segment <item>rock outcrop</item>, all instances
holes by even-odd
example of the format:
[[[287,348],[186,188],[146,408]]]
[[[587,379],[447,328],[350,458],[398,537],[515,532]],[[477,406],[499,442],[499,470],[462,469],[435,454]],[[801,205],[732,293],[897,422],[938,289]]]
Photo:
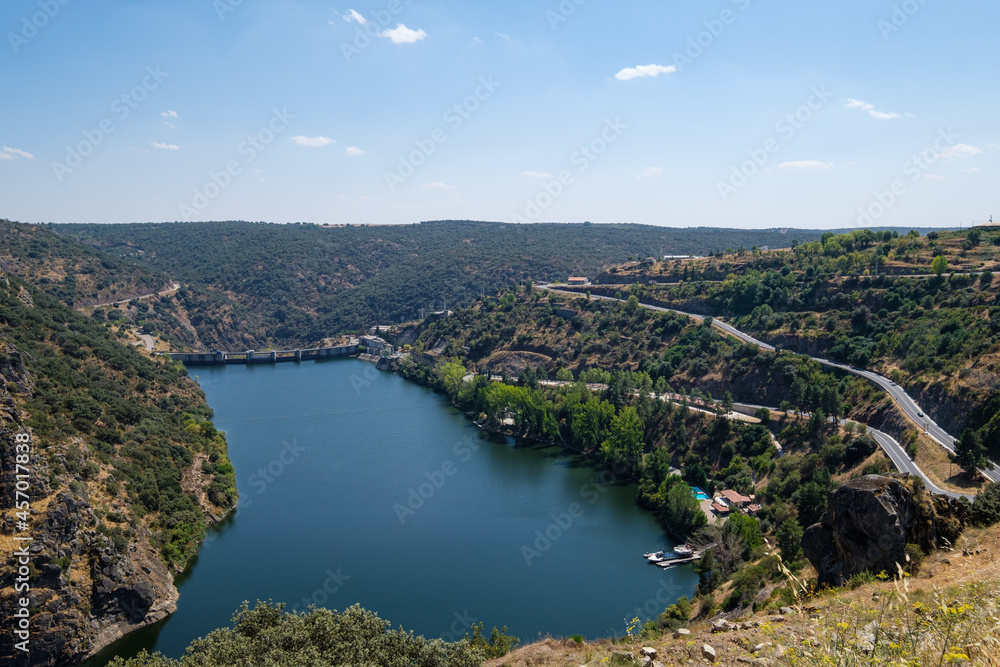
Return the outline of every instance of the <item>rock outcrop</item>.
[[[932,497],[917,479],[870,475],[849,482],[830,494],[827,510],[821,521],[806,529],[802,542],[803,551],[817,571],[820,585],[839,586],[854,575],[864,571],[893,574],[897,573],[897,564],[905,569],[908,561],[906,550],[907,544],[916,544],[926,551],[954,541],[961,532],[967,505],[951,499]]]

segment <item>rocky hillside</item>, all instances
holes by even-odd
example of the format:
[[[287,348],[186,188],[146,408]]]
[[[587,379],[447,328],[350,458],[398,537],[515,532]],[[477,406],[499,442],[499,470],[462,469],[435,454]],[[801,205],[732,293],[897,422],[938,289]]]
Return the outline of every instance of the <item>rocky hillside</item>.
[[[8,631],[0,635],[0,661],[5,664],[70,665],[129,631],[157,621],[173,611],[177,595],[172,578],[196,551],[204,533],[206,518],[225,514],[236,503],[235,483],[223,436],[212,427],[203,394],[180,366],[154,359],[117,341],[110,326],[76,313],[49,294],[6,274],[0,275],[0,377],[0,543],[5,558],[0,565],[0,622],[13,629],[24,597],[29,601],[31,637],[17,637]],[[193,472],[204,481],[204,489],[182,489],[182,480]],[[30,655],[15,645],[26,640]]]

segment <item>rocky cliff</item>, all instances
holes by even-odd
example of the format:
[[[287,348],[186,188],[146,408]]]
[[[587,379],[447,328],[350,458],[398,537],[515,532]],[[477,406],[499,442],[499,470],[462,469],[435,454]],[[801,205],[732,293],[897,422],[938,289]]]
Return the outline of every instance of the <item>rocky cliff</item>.
[[[830,494],[827,511],[820,522],[809,527],[801,540],[804,553],[817,571],[820,585],[838,586],[860,572],[896,574],[898,565],[905,569],[908,563],[907,544],[917,544],[925,551],[954,543],[960,535],[967,517],[968,503],[941,496],[931,496],[917,479],[869,475],[849,482]]]
[[[224,514],[235,499],[223,437],[208,423],[194,418],[209,411],[197,386],[179,370],[116,342],[109,330],[0,274],[0,627],[0,665],[72,665],[129,632],[162,619],[174,611],[178,596],[170,565],[176,571],[198,546],[205,516]],[[181,489],[185,474],[197,464],[201,489]],[[172,531],[182,517],[190,517],[191,524]],[[16,634],[26,613],[27,633]]]

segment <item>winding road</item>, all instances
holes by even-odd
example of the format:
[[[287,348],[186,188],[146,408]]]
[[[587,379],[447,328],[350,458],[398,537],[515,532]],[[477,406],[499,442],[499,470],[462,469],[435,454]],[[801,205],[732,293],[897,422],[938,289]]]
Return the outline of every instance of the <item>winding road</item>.
[[[953,455],[956,440],[924,413],[913,399],[898,385],[885,377],[870,371],[815,357],[809,357],[822,365],[844,371],[864,378],[884,389],[896,404],[916,423],[922,426],[927,434]],[[887,434],[868,426],[868,431],[883,449],[900,471],[916,475],[923,479],[927,487],[932,493],[954,497],[963,497],[963,494],[946,491],[934,484],[909,456],[899,442]],[[754,344],[767,351],[775,351],[775,347],[757,339],[716,318],[712,318],[712,325],[727,334],[747,343]],[[676,313],[703,322],[707,317],[673,309],[639,303],[642,307],[652,311]],[[980,472],[992,482],[1000,482],[1000,468],[991,463],[990,468]],[[561,289],[548,284],[541,284],[538,289],[574,296],[581,296],[580,292]],[[597,295],[590,295],[594,299],[623,302],[623,299]],[[969,499],[975,496],[965,495]]]

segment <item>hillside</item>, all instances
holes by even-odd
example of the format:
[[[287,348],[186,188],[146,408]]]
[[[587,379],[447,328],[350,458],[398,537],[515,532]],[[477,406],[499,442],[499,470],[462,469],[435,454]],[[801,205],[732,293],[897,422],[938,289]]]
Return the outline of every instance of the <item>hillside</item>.
[[[707,253],[734,243],[788,247],[793,240],[787,230],[673,229],[634,225],[520,225],[455,221],[411,225],[323,227],[309,224],[281,225],[238,222],[111,225],[57,225],[49,227],[62,235],[86,243],[184,284],[173,313],[177,320],[190,323],[202,348],[235,349],[306,346],[341,332],[416,318],[419,314],[468,304],[483,294],[494,294],[526,280],[564,280],[571,275],[594,276],[604,268],[634,255]],[[177,328],[165,322],[151,323],[179,344],[184,338]],[[798,240],[819,239],[820,232],[795,232]]]
[[[844,235],[826,234],[821,241],[801,244],[792,250],[763,252],[755,250],[679,262],[662,262],[647,268],[634,263],[615,267],[601,276],[602,283],[643,284],[636,292],[643,301],[731,319],[732,325],[780,347],[876,370],[905,387],[940,425],[956,435],[970,427],[994,457],[1000,456],[1000,423],[995,420],[1000,399],[1000,309],[993,274],[1000,259],[1000,229],[984,227],[969,231],[898,235],[860,230]],[[614,292],[622,287],[605,287],[603,292]]]
[[[31,665],[67,665],[127,632],[166,617],[178,597],[172,578],[197,551],[208,521],[222,516],[236,504],[235,481],[224,436],[213,428],[202,391],[178,365],[154,359],[119,341],[112,326],[74,312],[46,291],[10,275],[0,273],[0,397],[2,484],[0,540],[7,554],[22,546],[18,539],[30,536]],[[0,564],[0,613],[7,628],[14,627],[13,613],[25,589],[15,589],[16,558]],[[0,640],[0,660],[17,665],[13,633],[5,632]],[[70,253],[57,266],[79,267],[88,260]],[[52,286],[39,276],[43,289]]]

